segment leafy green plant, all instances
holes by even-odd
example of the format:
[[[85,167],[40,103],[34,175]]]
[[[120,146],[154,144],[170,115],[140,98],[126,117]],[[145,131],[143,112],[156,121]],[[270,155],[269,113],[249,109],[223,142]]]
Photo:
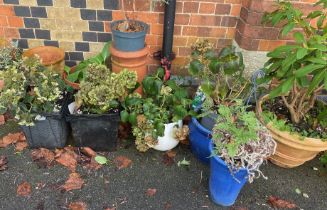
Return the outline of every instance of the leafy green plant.
[[[202,110],[206,116],[217,108],[216,106],[220,104],[227,104],[235,99],[244,97],[247,92],[248,82],[243,76],[244,66],[242,53],[236,51],[235,47],[231,46],[226,47],[221,50],[218,56],[217,56],[208,40],[204,40],[198,41],[192,46],[192,52],[191,61],[189,65],[189,73],[200,81],[200,89],[205,95],[206,104],[203,108],[207,107],[207,109]]]
[[[224,105],[220,105],[218,111],[218,116],[216,120],[216,123],[213,129],[212,139],[215,147],[213,155],[218,155],[223,158],[232,173],[237,172],[240,168],[245,168],[249,173],[248,178],[251,183],[256,176],[262,174],[259,168],[266,159],[268,157],[275,153],[276,144],[269,133],[264,126],[262,126],[256,117],[254,112],[250,112],[246,111],[247,107],[243,105],[241,100],[236,100],[231,106]]]
[[[67,66],[66,65],[64,69],[67,75],[67,79],[71,82],[79,82],[85,79],[87,70],[89,65],[94,64],[105,65],[106,60],[110,57],[110,53],[109,49],[111,45],[111,42],[107,42],[104,46],[101,52],[97,55],[88,59],[82,61],[75,67],[74,72],[71,72],[71,69]]]
[[[80,89],[76,95],[75,98],[76,103],[79,108],[78,112],[87,113],[98,114],[102,114],[107,113],[112,110],[120,107],[120,104],[130,92],[134,90],[137,83],[137,76],[135,72],[125,69],[119,73],[114,73],[109,70],[105,65],[99,64],[91,64],[87,67],[87,71],[86,77],[80,84]]]
[[[54,72],[49,68],[43,67],[37,57],[31,57],[23,60],[19,59],[8,64],[0,73],[0,79],[4,80],[4,87],[0,92],[0,113],[4,113],[8,110],[14,114],[20,125],[32,126],[38,115],[48,114],[59,111],[61,104],[57,102],[62,98],[62,93],[64,86],[60,75]]]
[[[124,109],[121,113],[121,117],[122,121],[131,123],[133,128],[133,134],[136,138],[137,149],[143,152],[147,151],[151,145],[155,145],[157,142],[157,138],[164,135],[165,124],[175,122],[182,119],[188,115],[193,113],[189,111],[192,102],[189,98],[186,89],[177,85],[175,81],[171,80],[167,81],[163,81],[164,74],[164,70],[160,67],[156,74],[145,77],[142,82],[144,98],[138,95],[131,95],[127,97],[122,105]]]
[[[18,49],[17,44],[17,42],[12,42],[11,45],[5,46],[3,47],[2,48],[0,44],[0,71],[9,68],[17,62],[19,62],[19,60],[21,60],[22,53],[20,49]]]
[[[291,45],[280,46],[268,54],[269,59],[265,66],[266,75],[262,81],[267,82],[274,80],[279,82],[278,86],[270,91],[270,98],[281,97],[285,106],[289,111],[291,120],[293,124],[299,124],[314,106],[316,101],[316,97],[323,89],[327,89],[327,31],[326,12],[327,4],[326,0],[320,0],[315,5],[320,6],[319,10],[314,11],[305,16],[300,10],[295,8],[290,2],[279,2],[278,9],[265,15],[263,21],[266,23],[272,23],[273,25],[282,24],[282,35],[286,35],[295,27],[303,29],[293,33],[295,43]],[[317,27],[310,24],[315,19],[317,20]]]

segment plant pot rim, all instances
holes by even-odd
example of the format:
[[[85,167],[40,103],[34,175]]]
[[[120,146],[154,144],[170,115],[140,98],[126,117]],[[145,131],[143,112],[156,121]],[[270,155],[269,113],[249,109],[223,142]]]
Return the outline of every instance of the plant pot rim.
[[[192,117],[192,122],[200,131],[202,133],[206,135],[212,135],[212,132],[211,131],[207,129],[202,125],[201,124],[195,117]]]
[[[213,155],[209,158],[214,158],[217,162],[224,166],[228,168],[228,167],[225,161],[222,159],[217,155]],[[214,143],[212,142],[210,142],[209,145],[209,150],[211,153],[212,155],[213,147]],[[246,172],[249,171],[245,168],[239,168],[237,172],[244,171]]]
[[[72,82],[68,80],[67,76],[68,76],[65,70],[63,73],[63,79],[65,83],[73,88],[73,89],[78,90],[80,89],[79,83]],[[70,68],[70,72],[73,73],[75,71],[76,65]]]
[[[118,20],[111,22],[110,26],[112,31],[115,32],[117,32],[125,34],[132,34],[136,35],[140,34],[140,35],[147,31],[149,27],[150,26],[146,23],[142,21],[138,20],[131,20],[138,23],[144,26],[144,30],[136,32],[124,32],[114,29],[115,26],[119,23],[126,21],[125,19],[120,19],[122,20]]]
[[[42,60],[42,64],[46,66],[56,64],[60,62],[64,59],[65,55],[65,52],[61,49],[57,47],[51,46],[39,46],[37,47],[31,48],[24,52],[22,56],[25,57],[30,57],[36,54],[40,56]],[[53,54],[57,54],[59,56],[55,59],[42,59],[42,54],[45,54],[43,53]]]
[[[281,131],[273,127],[272,123],[265,124],[263,119],[261,115],[262,113],[262,103],[267,100],[268,100],[269,96],[268,94],[260,98],[257,103],[256,108],[256,113],[257,117],[262,124],[266,126],[266,127],[273,135],[281,137],[281,138],[273,138],[276,140],[285,144],[290,145],[291,145],[296,148],[303,149],[303,146],[306,146],[305,150],[312,151],[322,151],[327,150],[327,141],[325,142],[320,139],[316,138],[304,137],[297,134],[293,134],[286,131]],[[283,140],[281,140],[282,137]]]
[[[115,45],[114,43],[110,46],[109,51],[111,52],[112,56],[120,58],[129,59],[134,58],[132,59],[137,59],[145,57],[149,54],[149,49],[147,45],[145,45],[145,47],[139,50],[135,51],[123,51],[119,50],[113,45]]]

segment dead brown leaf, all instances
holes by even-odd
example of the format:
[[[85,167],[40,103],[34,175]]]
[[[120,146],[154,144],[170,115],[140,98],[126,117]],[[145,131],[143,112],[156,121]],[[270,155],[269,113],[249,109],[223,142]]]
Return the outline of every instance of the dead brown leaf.
[[[174,164],[174,158],[169,156],[166,152],[163,156],[162,162],[167,166],[170,166]]]
[[[22,134],[23,136],[22,132],[17,132],[19,133],[10,133],[2,138],[2,140],[0,140],[0,148],[4,148],[19,141],[21,138],[22,140]]]
[[[41,149],[34,149],[31,154],[32,158],[33,161],[37,162],[39,166],[48,167],[52,166],[55,159],[55,156],[53,152],[49,150],[44,148],[39,148]]]
[[[166,152],[167,156],[171,158],[174,158],[176,156],[177,152],[173,150],[170,150]]]
[[[69,176],[68,180],[65,183],[62,187],[65,191],[69,191],[79,189],[81,189],[84,183],[84,181],[80,176],[78,173],[71,173]]]
[[[276,208],[283,208],[292,209],[297,208],[297,205],[289,201],[281,199],[275,196],[269,196],[269,197],[267,201],[267,202],[271,207]]]
[[[78,155],[75,153],[72,147],[64,147],[66,148],[60,150],[58,149],[54,152],[56,153],[55,157],[55,160],[60,164],[66,167],[73,172],[75,172],[76,171]]]
[[[30,196],[31,192],[31,186],[28,182],[24,182],[20,184],[17,188],[17,195],[20,196]]]
[[[124,156],[119,156],[115,158],[114,161],[113,161],[118,169],[121,169],[129,167],[132,162],[131,160]]]
[[[172,208],[172,204],[170,202],[166,202],[164,208],[166,210],[171,209]]]
[[[87,210],[87,205],[83,202],[73,202],[71,203],[70,203],[68,208],[71,210]]]
[[[103,167],[102,166],[102,165],[96,162],[94,158],[95,157],[91,158],[89,163],[85,165],[86,168],[92,170],[97,170]]]
[[[21,142],[17,142],[15,146],[16,151],[19,152],[23,151],[24,149],[28,147],[28,146],[27,142],[23,141]]]
[[[97,154],[94,150],[88,147],[82,147],[81,150],[81,152],[85,155],[89,157],[95,157]]]
[[[0,156],[0,171],[3,171],[7,169],[8,168],[7,163],[8,163],[7,158],[6,156]]]
[[[154,196],[156,194],[157,190],[158,189],[150,188],[148,190],[147,188],[146,195],[149,196]]]

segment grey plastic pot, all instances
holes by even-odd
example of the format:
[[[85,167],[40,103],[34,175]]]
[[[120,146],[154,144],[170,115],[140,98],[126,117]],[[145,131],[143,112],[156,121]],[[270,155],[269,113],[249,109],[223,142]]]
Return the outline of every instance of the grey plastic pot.
[[[207,116],[203,117],[202,117],[200,121],[201,125],[210,131],[212,131],[213,128],[216,122],[216,118],[219,116],[215,113],[212,113]]]
[[[68,126],[63,115],[61,114],[50,114],[45,116],[46,118],[45,120],[35,121],[33,126],[21,126],[22,129],[26,137],[27,142],[30,148],[46,148],[51,149],[64,147],[67,141],[69,131]]]
[[[121,51],[131,52],[140,50],[144,48],[145,46],[145,37],[149,27],[149,25],[141,21],[139,21],[133,20],[133,21],[138,23],[142,26],[143,26],[144,30],[139,32],[123,32],[116,30],[117,25],[125,21],[126,20],[119,20],[117,21],[113,21],[111,24],[111,29],[113,37],[113,43],[115,48]]]

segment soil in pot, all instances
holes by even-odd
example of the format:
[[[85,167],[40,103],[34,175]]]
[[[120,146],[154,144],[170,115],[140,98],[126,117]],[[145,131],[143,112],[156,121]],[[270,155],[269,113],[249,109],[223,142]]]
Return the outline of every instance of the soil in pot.
[[[121,22],[116,25],[115,30],[117,30],[121,32],[129,33],[136,32],[140,32],[144,30],[145,29],[143,25],[142,25],[138,22],[131,20],[126,20],[122,22]]]

